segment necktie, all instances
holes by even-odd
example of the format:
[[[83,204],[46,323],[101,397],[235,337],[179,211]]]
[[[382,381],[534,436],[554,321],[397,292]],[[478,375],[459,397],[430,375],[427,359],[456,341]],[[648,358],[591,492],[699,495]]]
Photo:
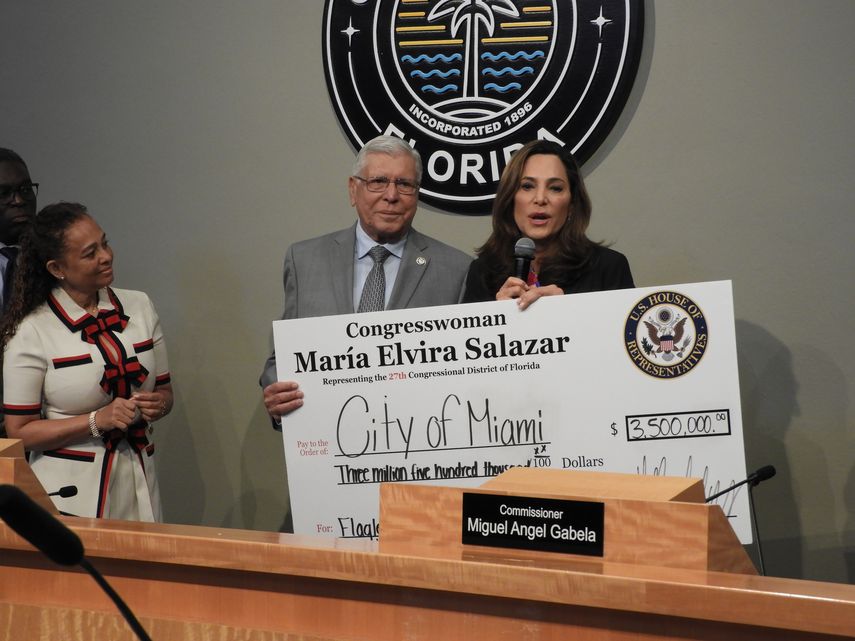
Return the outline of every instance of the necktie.
[[[7,258],[7,261],[3,275],[2,282],[3,287],[0,293],[0,309],[5,309],[11,297],[12,281],[16,265],[18,251],[18,247],[7,247],[0,248],[0,252]]]
[[[383,264],[391,254],[385,247],[378,245],[370,249],[368,253],[374,262],[364,284],[357,312],[363,312],[380,311],[385,308],[385,276]]]

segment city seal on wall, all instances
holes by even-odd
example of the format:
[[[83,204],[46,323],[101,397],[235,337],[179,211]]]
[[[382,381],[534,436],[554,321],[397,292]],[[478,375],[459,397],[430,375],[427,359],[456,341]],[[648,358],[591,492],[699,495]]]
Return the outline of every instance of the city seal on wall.
[[[628,316],[625,325],[625,347],[632,362],[645,373],[656,378],[669,379],[683,375],[692,370],[700,361],[706,350],[708,342],[707,322],[699,306],[685,295],[672,291],[658,291],[646,296],[636,304]]]
[[[420,151],[424,164],[421,199],[438,208],[455,213],[488,214],[501,172],[513,152],[532,139],[550,139],[569,146],[581,164],[588,159],[606,137],[622,111],[636,75],[641,50],[644,0],[326,0],[323,30],[324,67],[330,98],[341,127],[357,149],[379,134],[400,136]]]

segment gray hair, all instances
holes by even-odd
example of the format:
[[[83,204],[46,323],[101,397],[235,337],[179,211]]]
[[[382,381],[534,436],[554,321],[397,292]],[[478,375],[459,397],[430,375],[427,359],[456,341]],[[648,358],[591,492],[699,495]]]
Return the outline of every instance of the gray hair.
[[[391,156],[409,155],[413,160],[415,164],[416,174],[416,179],[420,184],[422,176],[422,163],[420,154],[406,142],[398,137],[382,135],[374,138],[366,143],[358,153],[353,168],[353,175],[359,175],[366,163],[367,156],[371,154],[385,154]]]

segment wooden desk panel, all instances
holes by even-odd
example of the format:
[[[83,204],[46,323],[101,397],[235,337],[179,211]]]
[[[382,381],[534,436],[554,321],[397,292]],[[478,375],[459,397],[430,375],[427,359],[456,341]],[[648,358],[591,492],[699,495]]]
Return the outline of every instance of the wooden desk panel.
[[[236,530],[64,518],[81,537],[91,561],[104,574],[143,621],[204,624],[202,638],[228,638],[229,630],[262,631],[322,639],[386,641],[444,639],[523,639],[605,641],[652,639],[720,641],[789,639],[810,641],[855,636],[855,586],[709,572],[568,560],[558,556],[544,568],[509,556],[477,559],[434,559],[378,552],[375,544]],[[55,567],[4,526],[0,524],[0,604],[19,621],[16,608],[38,607],[57,616],[70,610],[97,613],[99,617],[114,617],[113,605],[84,571]],[[9,632],[0,619],[0,632]],[[7,636],[16,641],[30,636]]]
[[[64,608],[45,608],[37,606],[0,604],[0,639],[19,640],[54,639],[92,639],[116,641],[137,641],[136,637],[119,614]],[[140,622],[153,640],[198,640],[203,639],[211,641],[334,641],[315,637],[244,628],[235,628],[208,623],[173,621],[143,617]]]

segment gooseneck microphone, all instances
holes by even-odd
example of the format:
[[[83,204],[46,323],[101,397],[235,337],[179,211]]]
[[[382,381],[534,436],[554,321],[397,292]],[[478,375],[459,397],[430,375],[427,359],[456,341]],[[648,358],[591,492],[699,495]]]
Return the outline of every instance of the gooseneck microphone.
[[[753,488],[761,482],[769,479],[775,476],[777,470],[771,465],[767,465],[760,468],[754,472],[748,475],[746,479],[727,488],[705,499],[705,502],[709,503],[715,499],[745,484],[749,484],[749,487]]]
[[[80,538],[17,487],[10,485],[0,485],[0,517],[18,534],[56,563],[60,565],[71,566],[77,565],[83,560],[84,549]]]
[[[143,641],[152,641],[128,606],[84,556],[83,544],[78,536],[16,486],[8,485],[0,485],[0,517],[19,535],[57,564],[68,566],[80,565],[86,570],[113,601],[137,637]],[[73,489],[72,497],[78,492],[76,486],[65,486],[54,494]]]
[[[760,468],[748,476],[748,480],[752,487],[757,485],[761,482],[770,479],[776,475],[776,468],[771,465],[767,465]]]
[[[531,262],[535,254],[535,244],[529,237],[522,237],[515,243],[514,250],[514,276],[524,281],[527,281]]]
[[[75,496],[78,494],[78,490],[77,486],[70,485],[68,486],[64,486],[60,488],[57,491],[48,493],[48,496],[58,496],[61,498],[70,498]]]
[[[748,484],[748,498],[751,514],[750,520],[753,534],[756,544],[759,567],[761,575],[766,575],[762,549],[752,491],[758,484],[775,476],[777,471],[773,465],[766,465],[749,474],[746,479],[727,488],[707,498],[704,502],[708,503],[717,498],[745,484]]]

